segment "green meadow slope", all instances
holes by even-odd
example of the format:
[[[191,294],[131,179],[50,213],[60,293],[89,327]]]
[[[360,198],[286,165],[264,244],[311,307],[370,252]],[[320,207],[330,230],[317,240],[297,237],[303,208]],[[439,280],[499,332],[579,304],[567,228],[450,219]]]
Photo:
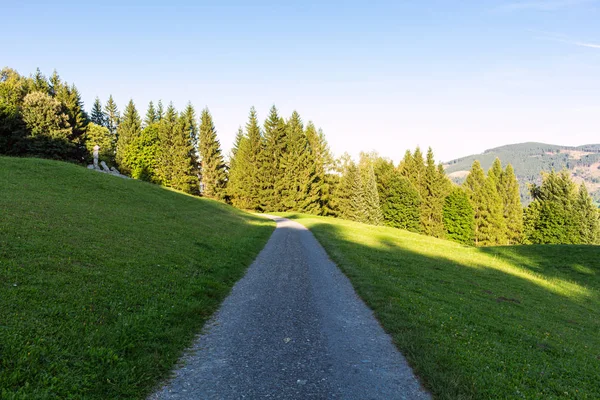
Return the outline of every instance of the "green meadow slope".
[[[0,158],[0,399],[38,398],[51,399],[77,398],[98,399],[143,398],[169,371],[183,351],[265,244],[274,228],[273,222],[240,211],[218,202],[196,198],[142,182],[105,175],[70,164],[36,159]]]
[[[486,248],[471,248],[450,242],[386,227],[376,227],[338,219],[286,213],[281,215],[297,220],[309,228],[352,282],[358,293],[370,307],[431,392],[439,399],[600,399],[600,246],[522,246]]]

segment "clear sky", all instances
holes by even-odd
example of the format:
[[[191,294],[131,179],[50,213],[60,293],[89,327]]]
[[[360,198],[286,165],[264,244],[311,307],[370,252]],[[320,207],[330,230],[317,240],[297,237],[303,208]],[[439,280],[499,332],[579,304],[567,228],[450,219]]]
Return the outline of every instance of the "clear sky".
[[[225,152],[229,150],[238,126],[245,124],[249,108],[254,104],[262,121],[273,103],[287,118],[295,108],[306,121],[311,120],[324,131],[335,155],[374,150],[398,162],[407,148],[432,146],[437,159],[446,161],[504,144],[531,141],[570,145],[600,142],[600,0],[358,1],[182,1],[26,1],[1,0],[0,67],[9,66],[28,76],[38,67],[48,76],[55,68],[62,78],[77,85],[89,110],[96,95],[104,102],[112,93],[121,109],[131,97],[143,116],[150,100],[172,101],[179,110],[190,100],[198,111],[207,105],[212,113]]]

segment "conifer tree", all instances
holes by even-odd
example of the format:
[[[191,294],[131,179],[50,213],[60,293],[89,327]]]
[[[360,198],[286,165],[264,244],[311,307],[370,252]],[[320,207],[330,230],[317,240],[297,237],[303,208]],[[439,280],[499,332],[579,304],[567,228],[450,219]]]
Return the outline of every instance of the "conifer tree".
[[[116,154],[115,159],[119,168],[122,173],[131,174],[131,162],[128,152],[128,146],[131,142],[133,140],[139,137],[141,133],[141,120],[135,105],[131,99],[125,109],[122,120],[118,127],[117,132]]]
[[[41,92],[49,95],[53,97],[55,96],[52,92],[51,87],[48,81],[41,71],[38,66],[34,75],[32,76],[31,81],[32,83],[31,92]],[[56,74],[56,71],[53,72]]]
[[[119,123],[120,117],[117,105],[111,94],[105,106],[106,126],[109,130],[115,137],[115,141],[116,143],[117,130]]]
[[[480,163],[476,160],[473,164],[471,171],[465,182],[465,187],[468,191],[470,201],[473,208],[475,219],[475,245],[494,245],[504,243],[503,212],[502,201],[496,189],[496,184],[494,180],[486,177]]]
[[[474,240],[474,212],[469,200],[468,196],[464,189],[457,187],[446,197],[443,211],[444,225],[447,238],[456,242],[468,245],[472,245]]]
[[[160,146],[160,150],[157,155],[156,175],[158,179],[163,185],[177,189],[188,193],[192,193],[196,191],[198,187],[197,177],[193,174],[193,167],[189,155],[192,150],[189,140],[189,128],[186,121],[180,120],[174,107],[171,103],[167,109],[164,116],[158,124],[158,134]]]
[[[444,174],[440,176],[440,172],[436,166],[432,150],[430,146],[427,155],[427,163],[425,169],[424,177],[422,181],[421,218],[421,231],[425,234],[440,238],[444,236],[443,214],[444,200],[446,195],[445,190],[446,187],[444,182],[446,178]]]
[[[586,187],[584,183],[581,183],[577,195],[575,202],[575,208],[578,216],[577,220],[579,227],[579,231],[580,243],[587,244],[600,244],[600,213],[598,208],[593,203],[592,199],[589,195]]]
[[[326,140],[322,131],[316,129],[313,123],[309,122],[306,127],[305,134],[308,146],[308,151],[306,165],[302,184],[304,196],[302,203],[300,204],[299,211],[317,215],[324,215],[329,213],[330,189],[326,176],[327,172],[330,167],[332,160]]]
[[[344,153],[337,162],[337,172],[339,176],[339,180],[333,189],[333,192],[331,204],[334,215],[340,218],[347,219],[352,219],[352,210],[351,201],[354,191],[354,187],[358,174],[358,168],[348,153]]]
[[[97,97],[96,97],[92,108],[91,115],[91,119],[90,117],[91,122],[97,125],[98,126],[105,127],[106,125],[106,116],[102,108],[102,106],[99,98]]]
[[[543,173],[541,186],[533,185],[529,188],[533,199],[525,211],[524,220],[524,234],[526,243],[541,244],[576,244],[581,243],[579,217],[576,206],[577,194],[576,186],[566,170],[559,173],[553,171],[549,173]]]
[[[374,168],[378,186],[378,193],[382,212],[383,224],[391,227],[408,230],[414,232],[420,232],[420,212],[421,200],[418,192],[407,177],[401,175],[399,171],[394,168],[392,164],[380,159],[375,163]]]
[[[226,172],[225,165],[211,114],[206,107],[201,114],[201,122],[199,132],[199,151],[201,163],[201,172],[202,195],[206,197],[218,199],[223,199],[225,194]]]
[[[158,117],[157,112],[152,101],[150,101],[148,107],[144,121],[144,126],[146,127],[157,122],[158,122]]]
[[[286,151],[281,161],[281,165],[283,170],[282,185],[282,211],[293,210],[302,202],[304,197],[306,188],[305,181],[309,161],[308,142],[304,130],[302,121],[298,113],[295,110],[286,124]]]
[[[358,169],[358,173],[354,180],[353,191],[351,199],[351,219],[356,221],[374,225],[380,225],[383,219],[380,206],[375,175],[373,168],[373,163],[371,159],[368,155],[363,153],[361,159]]]
[[[248,138],[240,126],[237,133],[231,153],[227,189],[227,195],[232,204],[236,207],[243,209],[251,209],[251,203],[249,193],[250,178],[247,172],[249,155],[249,149]]]
[[[261,196],[265,183],[262,179],[261,168],[263,145],[262,133],[259,125],[256,110],[252,107],[249,115],[249,119],[246,125],[247,143],[248,149],[246,163],[248,178],[246,189],[249,196],[249,208],[255,210],[264,210],[264,204]]]
[[[162,100],[159,100],[157,106],[156,113],[157,121],[160,121],[164,116],[165,115],[163,107]]]
[[[199,151],[199,134],[198,123],[197,125],[195,110],[191,103],[189,103],[181,114],[180,118],[180,122],[183,126],[183,128],[187,134],[187,139],[190,151],[189,154],[190,162],[193,168],[192,173],[196,178],[197,181],[200,176]],[[200,185],[197,185],[198,190],[193,194],[199,194]]]
[[[264,182],[263,194],[265,209],[268,211],[278,211],[283,210],[282,202],[283,180],[283,172],[282,160],[287,150],[286,129],[284,120],[279,115],[276,107],[272,105],[269,115],[264,124],[264,144],[265,148],[262,161]]]
[[[502,190],[504,217],[506,228],[506,233],[508,244],[516,244],[521,243],[522,239],[523,225],[523,210],[520,196],[519,185],[513,169],[512,165],[508,164],[503,172],[501,181],[502,185]]]

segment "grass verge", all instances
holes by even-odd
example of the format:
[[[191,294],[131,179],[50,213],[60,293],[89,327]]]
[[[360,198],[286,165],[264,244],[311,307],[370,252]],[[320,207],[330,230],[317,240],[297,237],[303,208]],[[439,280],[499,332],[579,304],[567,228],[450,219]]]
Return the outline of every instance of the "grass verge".
[[[281,215],[296,220],[308,227],[351,281],[358,293],[373,310],[376,316],[432,394],[438,399],[599,399],[600,392],[600,246],[521,246],[486,248],[472,248],[391,228],[371,226],[337,219],[286,213]]]
[[[107,399],[144,398],[162,378],[166,377],[180,355],[265,244],[274,227],[273,222],[240,211],[218,202],[196,198],[138,181],[120,179],[64,163],[44,160],[0,157],[0,399],[26,398],[61,399],[70,398]]]

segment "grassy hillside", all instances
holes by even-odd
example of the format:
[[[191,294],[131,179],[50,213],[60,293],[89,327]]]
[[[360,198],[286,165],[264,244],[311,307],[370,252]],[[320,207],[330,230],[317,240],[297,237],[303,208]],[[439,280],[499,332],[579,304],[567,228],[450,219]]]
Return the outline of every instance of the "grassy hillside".
[[[274,227],[272,222],[237,210],[221,203],[192,197],[138,181],[121,179],[64,163],[43,160],[0,158],[0,399],[40,398],[47,399],[83,398],[96,399],[143,398],[161,378],[165,377],[182,352],[265,244]]]
[[[282,214],[297,220],[310,228],[332,258],[351,280],[358,293],[374,311],[379,320],[409,361],[426,386],[439,399],[600,399],[600,246],[534,246],[483,248],[465,247],[454,243],[390,228],[370,226],[344,220],[295,214]]]
[[[532,142],[509,145],[487,150],[483,153],[469,156],[447,162],[445,166],[447,174],[457,182],[461,182],[475,160],[479,160],[485,170],[489,169],[497,156],[504,164],[511,163],[521,185],[522,198],[527,202],[529,198],[529,194],[527,190],[527,183],[536,182],[541,182],[540,171],[549,171],[553,169],[559,171],[567,167],[577,182],[585,182],[596,201],[600,204],[600,144],[587,145],[576,147],[561,146]]]

